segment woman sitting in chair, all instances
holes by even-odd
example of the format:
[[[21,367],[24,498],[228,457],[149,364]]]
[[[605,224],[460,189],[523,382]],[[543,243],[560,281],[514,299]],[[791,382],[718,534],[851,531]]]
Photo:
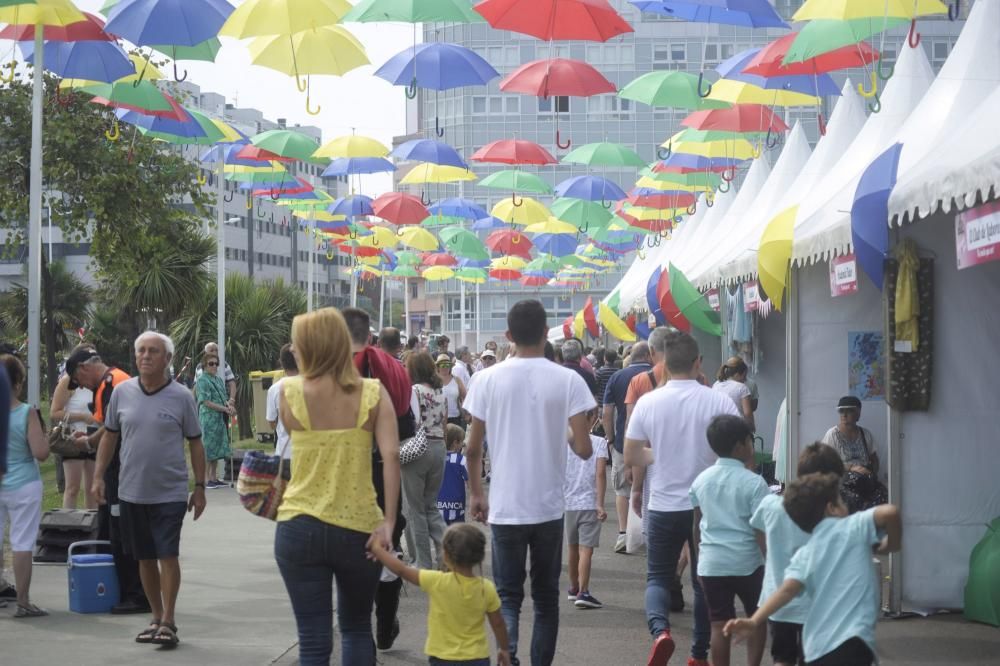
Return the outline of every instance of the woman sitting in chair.
[[[846,470],[842,486],[842,492],[845,502],[852,513],[888,502],[886,488],[878,481],[879,459],[874,447],[874,438],[869,430],[858,425],[861,413],[861,401],[855,396],[845,396],[838,401],[839,424],[828,431],[822,441],[836,449],[842,458]]]

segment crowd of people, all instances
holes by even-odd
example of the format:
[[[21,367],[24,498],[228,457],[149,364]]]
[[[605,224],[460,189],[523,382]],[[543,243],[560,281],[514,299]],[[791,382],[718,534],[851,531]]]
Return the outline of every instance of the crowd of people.
[[[291,477],[278,507],[274,555],[295,615],[302,666],[330,664],[336,611],[343,664],[374,664],[377,650],[389,650],[400,633],[398,606],[404,581],[419,586],[429,597],[425,651],[432,664],[552,664],[558,647],[562,566],[568,568],[568,598],[577,609],[601,609],[591,565],[606,516],[605,495],[612,488],[617,534],[612,551],[625,554],[629,511],[641,517],[647,553],[645,612],[652,641],[647,664],[667,665],[675,649],[669,615],[684,608],[682,573],[690,568],[694,623],[689,666],[728,665],[734,637],[746,639],[749,665],[761,664],[768,639],[774,664],[869,664],[873,659],[877,585],[871,556],[900,548],[900,514],[886,503],[872,434],[860,426],[861,402],[848,396],[838,403],[839,424],[801,454],[797,477],[779,496],[760,474],[754,454],[756,391],[743,358],[727,359],[710,385],[693,337],[665,326],[630,347],[589,349],[577,338],[549,344],[547,314],[539,301],[525,300],[510,309],[505,344],[490,341],[478,355],[462,345],[451,353],[447,336],[407,339],[394,327],[372,335],[368,313],[354,308],[321,310],[294,318],[290,340],[277,355],[284,376],[267,390],[266,416]],[[169,647],[178,645],[179,539],[186,513],[197,519],[206,508],[206,490],[223,487],[218,465],[231,453],[229,418],[234,414],[237,377],[210,342],[195,370],[192,388],[172,379],[173,342],[151,330],[135,339],[136,378],[104,364],[96,347],[84,343],[71,351],[51,403],[50,420],[67,424],[80,453],[60,461],[65,473],[64,505],[99,509],[102,536],[110,541],[123,596],[113,612],[153,615],[134,641]],[[9,389],[9,430],[3,438],[0,532],[9,521],[15,585],[0,589],[0,605],[13,598],[18,618],[47,614],[30,600],[31,554],[41,514],[42,486],[37,464],[49,455],[43,420],[21,401],[25,369],[15,354],[0,355],[0,400]],[[519,645],[519,623],[528,578],[534,613],[530,646]],[[492,628],[497,652],[490,651],[486,627]],[[489,555],[491,579],[480,568]],[[737,598],[747,617],[737,620]]]

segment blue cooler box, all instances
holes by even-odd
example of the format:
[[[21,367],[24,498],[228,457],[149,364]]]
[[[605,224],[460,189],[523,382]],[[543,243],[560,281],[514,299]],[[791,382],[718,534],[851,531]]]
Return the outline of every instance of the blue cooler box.
[[[120,595],[118,581],[112,554],[72,554],[75,548],[91,545],[111,545],[106,541],[84,541],[73,543],[69,548],[67,558],[67,566],[69,593],[69,611],[80,613],[109,613],[112,607],[119,603]]]

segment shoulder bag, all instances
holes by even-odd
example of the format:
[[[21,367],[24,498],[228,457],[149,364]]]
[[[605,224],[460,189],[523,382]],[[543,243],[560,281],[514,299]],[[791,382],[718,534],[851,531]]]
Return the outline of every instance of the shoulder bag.
[[[276,520],[278,511],[290,478],[290,469],[286,467],[284,458],[280,456],[270,456],[261,451],[250,450],[244,456],[237,483],[237,492],[244,508],[252,514],[272,520]]]
[[[418,459],[426,453],[427,449],[426,429],[421,425],[414,436],[404,441],[400,446],[399,456],[401,465],[406,465]]]
[[[84,453],[76,444],[73,430],[69,427],[68,416],[68,411],[67,415],[58,423],[53,426],[48,436],[48,441],[50,453],[57,455],[65,459],[80,458]]]

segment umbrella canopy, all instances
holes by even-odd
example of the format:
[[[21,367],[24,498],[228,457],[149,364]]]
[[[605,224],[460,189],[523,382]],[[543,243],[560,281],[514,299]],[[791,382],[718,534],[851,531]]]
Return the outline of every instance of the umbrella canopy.
[[[331,158],[384,157],[389,155],[389,149],[379,141],[370,137],[355,135],[344,135],[328,142],[314,152],[312,156],[316,158]]]
[[[463,181],[473,181],[477,179],[476,175],[470,171],[459,167],[429,163],[415,165],[400,181],[400,184],[445,183]]]
[[[669,271],[661,270],[659,279],[657,285],[656,297],[658,301],[660,311],[665,318],[667,324],[685,332],[690,332],[692,328],[692,324],[684,315],[675,301],[671,292],[671,284]]]
[[[474,232],[458,227],[447,227],[439,230],[439,237],[444,248],[455,256],[480,260],[488,260],[490,255],[487,249]]]
[[[237,147],[236,157],[241,159],[252,160],[259,162],[264,161],[289,162],[296,161],[292,158],[284,157],[250,144],[246,143]]]
[[[758,252],[758,273],[761,286],[777,310],[781,310],[782,299],[787,280],[789,265],[792,249],[794,227],[798,211],[798,206],[793,206],[780,213],[769,222],[762,235]]]
[[[888,255],[889,245],[888,203],[889,197],[896,183],[900,155],[903,145],[896,143],[874,160],[863,172],[857,186],[851,210],[851,228],[854,251],[859,264],[877,287],[882,290],[884,262]]]
[[[525,235],[519,231],[507,229],[492,232],[487,238],[485,244],[491,251],[502,254],[509,255],[514,255],[530,259],[530,253],[534,243]]]
[[[363,157],[361,158],[339,158],[332,161],[321,174],[321,177],[334,177],[361,174],[370,174],[396,171],[396,167],[393,163],[383,158],[371,157]]]
[[[739,160],[720,158],[711,158],[684,153],[673,153],[667,158],[656,163],[652,168],[652,172],[666,172],[672,169],[679,173],[686,173],[690,171],[725,171],[739,164]]]
[[[637,153],[621,144],[604,142],[587,144],[576,148],[561,159],[562,163],[573,163],[591,166],[643,167],[647,164]]]
[[[398,226],[418,224],[429,215],[428,209],[424,206],[419,197],[404,193],[390,192],[381,195],[372,201],[371,205],[373,215]]]
[[[319,27],[290,35],[272,35],[259,37],[251,41],[249,48],[252,63],[290,76],[309,75],[328,75],[341,76],[352,70],[370,63],[364,47],[356,37],[341,25]]]
[[[882,0],[875,2],[868,0],[807,0],[793,16],[793,21],[803,21],[819,19],[852,19],[888,17],[910,19],[920,16],[935,14],[947,14],[948,8],[938,0]]]
[[[555,217],[552,217],[544,222],[537,223],[530,225],[525,228],[525,233],[540,234],[566,234],[576,236],[579,232],[578,228],[571,224],[560,220]]]
[[[327,211],[335,215],[344,215],[350,217],[355,217],[374,214],[372,206],[372,199],[364,195],[353,195],[346,197],[339,197],[333,203],[328,206]]]
[[[42,25],[46,27],[64,27],[86,20],[85,15],[76,8],[70,0],[37,0],[25,2],[20,0],[16,3],[6,2],[0,4],[0,23],[6,23],[18,25]]]
[[[768,0],[712,0],[700,3],[695,0],[628,0],[642,11],[658,14],[685,21],[729,25],[751,28],[786,28],[790,27],[782,20]]]
[[[507,227],[509,224],[499,218],[489,215],[476,220],[470,228],[472,231],[492,231],[498,229],[502,229]]]
[[[699,141],[690,141],[682,140],[676,135],[663,144],[663,148],[668,148],[674,154],[687,154],[715,159],[723,159],[746,160],[758,157],[758,152],[748,140],[742,138],[729,140]]]
[[[879,20],[868,18],[845,20],[820,19],[810,21],[804,25],[787,51],[783,63],[788,64],[799,62],[845,47],[849,47],[884,31],[906,24],[910,19],[886,17],[882,20],[881,5],[879,5]]]
[[[483,284],[487,281],[488,275],[487,271],[481,268],[471,267],[463,267],[465,268],[460,268],[455,271],[455,278],[461,281],[473,284]]]
[[[46,42],[97,41],[114,41],[113,37],[104,31],[104,22],[101,18],[84,11],[84,19],[64,26],[57,26],[47,27],[44,32],[44,38]],[[16,41],[34,41],[35,25],[28,23],[23,23],[19,25],[9,25],[0,31],[0,39]],[[9,2],[0,2],[0,6],[8,4],[18,4],[22,0],[13,0]]]
[[[446,266],[436,265],[425,269],[421,272],[421,276],[428,281],[442,281],[454,277],[454,272],[451,268]]]
[[[670,291],[675,304],[683,316],[696,328],[715,336],[720,336],[722,332],[720,314],[711,307],[706,298],[672,262],[669,267],[669,277]]]
[[[116,42],[106,41],[49,41],[44,44],[43,53],[44,68],[62,78],[73,78],[110,83],[135,73],[135,67],[124,50]],[[34,65],[34,42],[19,42],[20,48],[27,62]]]
[[[520,192],[527,192],[541,194],[552,194],[552,188],[537,175],[519,170],[502,170],[491,174],[482,179],[478,184],[479,186]]]
[[[399,231],[400,241],[403,245],[421,251],[432,251],[438,249],[439,245],[437,239],[428,231],[418,226],[407,226]]]
[[[759,104],[740,104],[731,108],[693,112],[684,119],[681,124],[695,129],[743,132],[768,132],[781,133],[790,129],[783,121],[766,106]]]
[[[105,31],[124,38],[137,45],[171,45],[194,46],[216,36],[234,10],[233,6],[224,0],[121,0],[109,11]]]
[[[495,141],[478,150],[470,157],[470,161],[505,164],[527,164],[540,165],[555,164],[559,162],[544,148],[535,142],[521,139],[508,139]]]
[[[420,277],[419,271],[411,265],[405,265],[399,264],[392,272],[392,276],[408,278],[415,277]]]
[[[625,342],[634,342],[636,339],[636,335],[628,326],[614,311],[610,306],[602,302],[598,303],[598,319],[608,333],[617,338]]]
[[[290,35],[315,28],[337,24],[353,7],[345,0],[246,0],[234,11],[219,31],[218,35],[242,39],[258,36],[275,35]]]
[[[439,213],[434,215],[433,213],[421,222],[421,226],[427,229],[438,229],[450,226],[460,225],[465,222],[465,218],[461,217],[444,215]]]
[[[538,251],[557,257],[572,255],[576,249],[577,243],[577,239],[576,234],[553,234],[543,233],[534,237],[533,241],[535,246]]]
[[[491,215],[511,224],[525,225],[546,221],[551,215],[550,211],[543,205],[536,200],[529,197],[523,197],[516,202],[512,197],[506,197],[496,204],[491,211]]]
[[[193,46],[165,45],[151,45],[151,48],[175,60],[184,60],[214,62],[218,53],[221,48],[221,42],[215,37],[214,37]]]
[[[422,257],[416,252],[405,250],[394,252],[397,264],[401,266],[420,266],[423,261]]]
[[[618,93],[619,97],[636,101],[655,107],[669,107],[693,110],[701,110],[727,107],[728,103],[702,97],[699,93],[699,77],[686,72],[661,70],[646,73],[631,81]]]
[[[289,130],[277,129],[263,132],[252,137],[250,141],[253,145],[283,157],[289,157],[309,162],[319,147],[317,141],[301,133]]]
[[[562,40],[580,40],[604,42],[616,36],[633,31],[632,27],[622,18],[606,0],[485,0],[474,6],[475,11],[482,15],[493,28],[530,35],[545,41]]]
[[[434,253],[428,254],[423,257],[423,265],[428,266],[456,266],[458,263],[457,259],[453,256],[445,252],[438,252]]]
[[[609,224],[613,217],[612,213],[600,203],[581,199],[569,198],[560,198],[553,201],[551,208],[552,215],[556,218],[575,226],[579,230],[585,232],[594,229],[605,227]]]
[[[793,75],[814,75],[849,68],[863,67],[877,60],[880,56],[867,42],[863,42],[818,55],[803,61],[784,64],[788,50],[797,37],[796,33],[791,33],[773,41],[764,47],[760,51],[748,64],[744,69],[744,73],[753,74],[766,77]]]
[[[172,102],[172,98],[160,91],[158,87],[149,80],[142,80],[137,87],[133,82],[122,81],[111,83],[87,82],[88,84],[79,88],[80,92],[93,95],[92,102],[116,108],[120,108],[140,112],[147,115],[156,115],[180,119],[177,114],[176,107]]]
[[[462,198],[447,198],[439,201],[432,205],[428,209],[429,213],[454,217],[465,219],[475,220],[489,216],[486,210],[473,201]]]
[[[467,169],[468,165],[454,148],[445,143],[428,139],[414,139],[401,144],[393,149],[390,155],[401,160],[426,162],[446,166],[450,166]]]
[[[625,194],[621,187],[604,177],[589,175],[572,177],[561,182],[555,187],[555,194],[560,197],[579,199],[590,201],[612,201],[624,198]]]
[[[541,272],[543,273],[525,271],[519,280],[521,284],[527,287],[538,287],[547,285],[555,275],[552,273]]]
[[[841,90],[829,74],[775,76],[765,77],[752,74],[748,74],[743,71],[760,52],[761,48],[752,48],[741,52],[729,58],[716,67],[716,71],[725,79],[750,83],[766,90],[778,90],[825,96],[841,96]]]
[[[749,82],[723,79],[714,84],[708,98],[736,105],[746,105],[751,104],[788,107],[793,106],[817,106],[821,104],[820,97],[809,94],[776,88],[765,88]]]
[[[485,85],[500,74],[485,60],[472,50],[454,44],[434,42],[425,42],[407,48],[392,57],[376,71],[375,75],[395,85],[419,87],[436,90],[445,90],[467,86]]]
[[[348,14],[343,17],[342,22],[381,22],[428,23],[442,22],[455,23],[467,23],[484,22],[482,16],[475,12],[467,0],[361,0]]]
[[[616,87],[597,70],[583,61],[560,58],[531,61],[519,67],[502,80],[499,85],[500,89],[505,92],[517,92],[541,97],[568,96],[588,97],[599,94],[616,92]]]
[[[559,270],[563,267],[563,261],[558,258],[543,254],[540,254],[526,265],[525,272],[540,273],[553,273]]]

